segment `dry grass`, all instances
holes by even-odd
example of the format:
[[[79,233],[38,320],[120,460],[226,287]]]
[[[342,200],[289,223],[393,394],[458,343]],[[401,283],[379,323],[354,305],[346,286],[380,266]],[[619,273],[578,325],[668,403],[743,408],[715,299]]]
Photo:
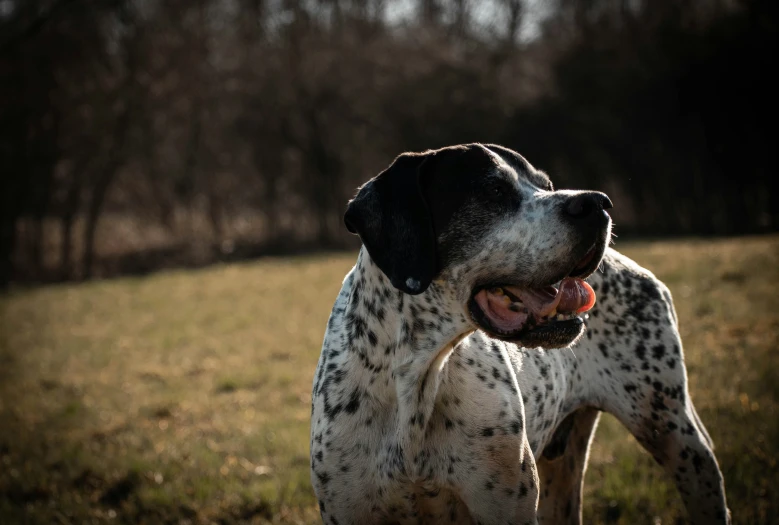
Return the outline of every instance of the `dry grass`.
[[[185,272],[168,272],[141,279],[126,279],[18,291],[0,299],[0,519],[3,523],[140,522],[260,522],[307,523],[319,520],[308,480],[308,435],[311,381],[329,309],[354,254],[260,261]],[[685,343],[692,393],[700,414],[715,441],[736,523],[771,523],[779,513],[779,357],[779,297],[779,236],[730,240],[655,242],[618,246],[667,282],[675,297]],[[663,473],[612,418],[604,416],[593,449],[586,483],[585,522],[672,523],[681,513],[678,497]]]

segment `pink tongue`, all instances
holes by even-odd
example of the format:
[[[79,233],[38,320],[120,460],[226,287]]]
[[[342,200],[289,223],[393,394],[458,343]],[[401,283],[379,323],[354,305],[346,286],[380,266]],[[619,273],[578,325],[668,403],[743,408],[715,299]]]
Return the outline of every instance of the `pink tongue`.
[[[590,285],[581,279],[568,277],[562,280],[556,294],[553,287],[547,287],[539,289],[523,289],[511,287],[505,288],[511,293],[518,297],[527,309],[540,317],[548,315],[554,310],[562,314],[577,314],[585,312],[592,308],[595,302],[595,294]]]
[[[528,319],[529,315],[527,312],[516,312],[507,307],[507,297],[504,295],[498,295],[490,293],[485,289],[479,292],[474,298],[484,313],[488,316],[494,327],[501,331],[508,333],[516,331],[522,328]]]

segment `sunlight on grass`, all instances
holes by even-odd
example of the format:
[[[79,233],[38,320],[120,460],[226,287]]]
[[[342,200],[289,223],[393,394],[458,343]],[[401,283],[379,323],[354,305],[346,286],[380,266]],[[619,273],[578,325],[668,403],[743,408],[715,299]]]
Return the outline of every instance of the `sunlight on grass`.
[[[75,522],[108,519],[129,523],[146,521],[317,523],[318,517],[309,482],[308,438],[311,383],[329,310],[355,254],[292,258],[271,258],[253,263],[216,266],[204,270],[165,272],[153,276],[17,291],[0,298],[0,515],[3,523]],[[620,249],[666,280],[674,295],[686,351],[693,399],[715,442],[726,480],[730,505],[737,523],[769,523],[779,512],[778,442],[779,301],[775,294],[779,268],[779,237],[730,240],[654,242],[619,245]],[[673,484],[613,418],[604,415],[595,441],[585,485],[585,523],[672,523],[683,513]]]

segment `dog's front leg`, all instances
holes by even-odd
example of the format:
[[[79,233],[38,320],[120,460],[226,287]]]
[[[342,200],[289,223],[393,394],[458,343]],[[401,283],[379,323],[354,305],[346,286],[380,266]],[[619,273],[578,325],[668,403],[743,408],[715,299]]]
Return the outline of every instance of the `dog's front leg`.
[[[464,474],[457,484],[462,487],[460,494],[470,513],[472,523],[503,525],[507,524],[526,525],[537,525],[538,493],[539,483],[537,469],[532,452],[525,435],[519,443],[517,436],[497,435],[489,437],[480,437],[475,441],[471,441],[471,449],[478,448],[463,464],[458,465],[458,469]]]
[[[557,430],[553,439],[538,459],[538,467],[541,486],[541,493],[539,505],[539,522],[546,525],[577,525],[582,523],[582,492],[584,476],[586,469],[590,444],[596,428],[600,413],[597,409],[584,407],[569,415]]]
[[[726,502],[723,477],[709,442],[705,429],[699,421],[689,397],[686,403],[678,409],[679,414],[663,413],[656,419],[651,417],[637,418],[625,418],[621,420],[640,443],[656,460],[674,480],[688,513],[690,522],[697,525],[722,524],[730,523],[730,515]],[[659,405],[663,403],[671,407],[672,403],[657,396],[654,401]]]
[[[451,486],[468,509],[472,523],[493,524],[537,524],[539,490],[538,471],[529,441],[523,402],[514,369],[521,369],[521,355],[510,356],[500,343],[485,344],[480,335],[460,344],[454,353],[437,404],[440,421],[430,443],[438,439],[447,444],[446,465],[442,475],[446,485]]]
[[[626,271],[620,280],[611,279],[612,291],[624,286],[624,304],[609,305],[614,300],[606,296],[601,304],[609,306],[591,327],[604,337],[604,348],[609,348],[624,359],[620,367],[610,366],[608,379],[597,384],[591,398],[600,400],[602,409],[615,415],[674,480],[689,515],[690,522],[696,524],[725,524],[730,522],[723,477],[717,463],[710,438],[696,413],[689,393],[681,340],[677,325],[677,320],[669,290],[653,277],[637,271],[632,273]],[[609,328],[613,330],[612,340],[605,336]],[[626,293],[628,289],[640,291],[632,294]],[[620,323],[626,327],[619,334]]]

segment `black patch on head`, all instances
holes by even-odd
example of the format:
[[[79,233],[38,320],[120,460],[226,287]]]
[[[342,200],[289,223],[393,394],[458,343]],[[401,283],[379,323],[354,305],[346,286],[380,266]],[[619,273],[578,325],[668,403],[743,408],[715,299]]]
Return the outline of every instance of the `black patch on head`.
[[[512,177],[505,168],[501,168],[495,156],[483,146],[476,144],[442,149],[432,164],[432,172],[423,179],[423,190],[429,204],[436,238],[440,241],[437,247],[437,265],[440,270],[452,262],[466,260],[474,247],[481,248],[483,244],[484,234],[494,220],[517,211],[521,203],[521,197]]]
[[[344,220],[349,231],[359,235],[371,258],[398,289],[411,295],[424,292],[437,273],[454,259],[466,258],[470,247],[481,246],[484,232],[492,220],[518,210],[521,201],[519,191],[506,168],[502,168],[494,154],[480,144],[470,144],[417,153],[405,153],[396,158],[390,167],[360,188],[356,197],[349,203]]]
[[[404,154],[396,158],[390,167],[361,187],[355,198],[349,203],[344,218],[348,231],[359,235],[372,259],[398,290],[415,295],[425,291],[435,275],[435,240],[429,211],[420,186],[420,177],[423,165],[435,152],[419,154]]]
[[[484,146],[499,156],[510,166],[516,171],[519,176],[528,179],[531,183],[540,188],[549,191],[553,191],[554,189],[551,181],[544,172],[534,169],[526,159],[518,153],[502,146],[492,144],[488,144]]]

